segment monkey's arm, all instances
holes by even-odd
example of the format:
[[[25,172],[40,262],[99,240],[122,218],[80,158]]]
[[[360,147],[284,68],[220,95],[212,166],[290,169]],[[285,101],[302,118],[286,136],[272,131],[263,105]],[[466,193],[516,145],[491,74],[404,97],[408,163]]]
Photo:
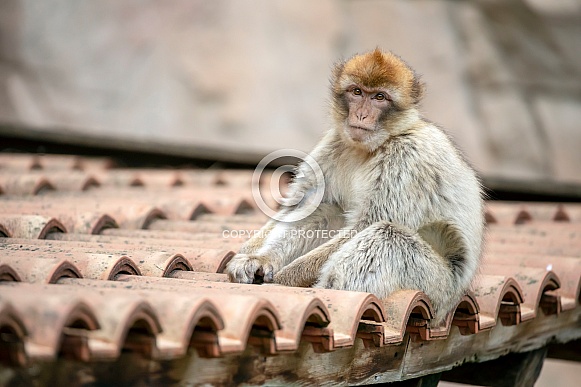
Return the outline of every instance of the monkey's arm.
[[[304,287],[311,287],[317,282],[321,268],[328,259],[330,255],[336,251],[348,240],[347,236],[343,237],[337,237],[330,240],[295,260],[275,274],[273,282],[287,286]]]
[[[293,222],[271,221],[265,225],[259,234],[244,244],[239,254],[232,258],[226,269],[227,274],[232,282],[249,283],[272,282],[274,274],[290,262],[328,240],[328,234],[324,235],[321,231],[335,230],[341,227],[343,222],[342,212],[336,205],[328,204],[320,204],[314,212],[304,218]]]
[[[263,227],[248,240],[244,243],[240,249],[239,254],[253,254],[257,252],[263,245],[268,235],[276,225],[276,221],[270,219]]]
[[[327,261],[331,255],[337,251],[352,237],[372,224],[376,219],[372,216],[361,214],[359,216],[355,216],[349,224],[341,230],[338,230],[335,237],[314,249],[307,252],[284,267],[279,272],[274,275],[274,282],[282,285],[300,287],[311,287],[316,283],[319,277],[321,268]]]

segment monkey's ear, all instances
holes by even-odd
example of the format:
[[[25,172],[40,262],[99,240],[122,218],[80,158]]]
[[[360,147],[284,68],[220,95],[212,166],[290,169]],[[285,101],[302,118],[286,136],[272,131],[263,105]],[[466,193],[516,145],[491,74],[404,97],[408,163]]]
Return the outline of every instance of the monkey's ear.
[[[425,83],[421,81],[420,77],[418,75],[414,74],[414,78],[413,78],[411,91],[410,95],[414,104],[418,104],[423,97],[425,92]]]
[[[332,71],[330,81],[331,85],[331,89],[334,94],[337,95],[341,94],[342,90],[340,88],[340,78],[343,72],[345,65],[346,62],[344,60],[340,60],[335,63]]]
[[[333,84],[338,81],[343,72],[346,62],[345,60],[340,60],[334,63],[332,72],[331,76],[331,80]]]

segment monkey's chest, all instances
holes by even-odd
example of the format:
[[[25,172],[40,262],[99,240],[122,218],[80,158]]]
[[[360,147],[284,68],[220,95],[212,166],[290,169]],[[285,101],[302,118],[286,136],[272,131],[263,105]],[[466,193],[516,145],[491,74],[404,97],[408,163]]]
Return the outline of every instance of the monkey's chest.
[[[345,212],[358,210],[362,206],[368,203],[369,199],[374,191],[373,182],[377,183],[377,179],[370,175],[368,171],[356,166],[350,170],[346,170],[336,171],[329,177],[326,190],[331,201],[337,203]]]

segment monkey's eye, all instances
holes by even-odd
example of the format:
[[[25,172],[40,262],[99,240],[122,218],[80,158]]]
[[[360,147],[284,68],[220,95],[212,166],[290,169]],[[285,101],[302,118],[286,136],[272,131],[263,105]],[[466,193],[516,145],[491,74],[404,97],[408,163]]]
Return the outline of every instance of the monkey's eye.
[[[385,94],[381,93],[379,93],[375,95],[375,99],[379,101],[385,100],[386,98]]]
[[[357,88],[354,88],[352,92],[353,92],[353,94],[357,95],[361,95],[362,93],[361,89]]]

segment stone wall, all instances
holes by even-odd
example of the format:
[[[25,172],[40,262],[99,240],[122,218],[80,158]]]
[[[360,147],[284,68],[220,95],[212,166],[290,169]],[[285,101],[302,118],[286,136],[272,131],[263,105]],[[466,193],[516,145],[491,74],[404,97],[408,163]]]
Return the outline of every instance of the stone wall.
[[[431,0],[292,0],[197,0],[151,1],[3,0],[0,4],[0,133],[129,148],[203,157],[256,161],[271,150],[282,148],[310,149],[327,127],[328,73],[334,61],[378,46],[398,53],[421,74],[429,89],[422,107],[427,117],[447,129],[472,162],[484,175],[520,179],[552,179],[581,182],[581,74],[581,0],[487,0],[475,1]]]

